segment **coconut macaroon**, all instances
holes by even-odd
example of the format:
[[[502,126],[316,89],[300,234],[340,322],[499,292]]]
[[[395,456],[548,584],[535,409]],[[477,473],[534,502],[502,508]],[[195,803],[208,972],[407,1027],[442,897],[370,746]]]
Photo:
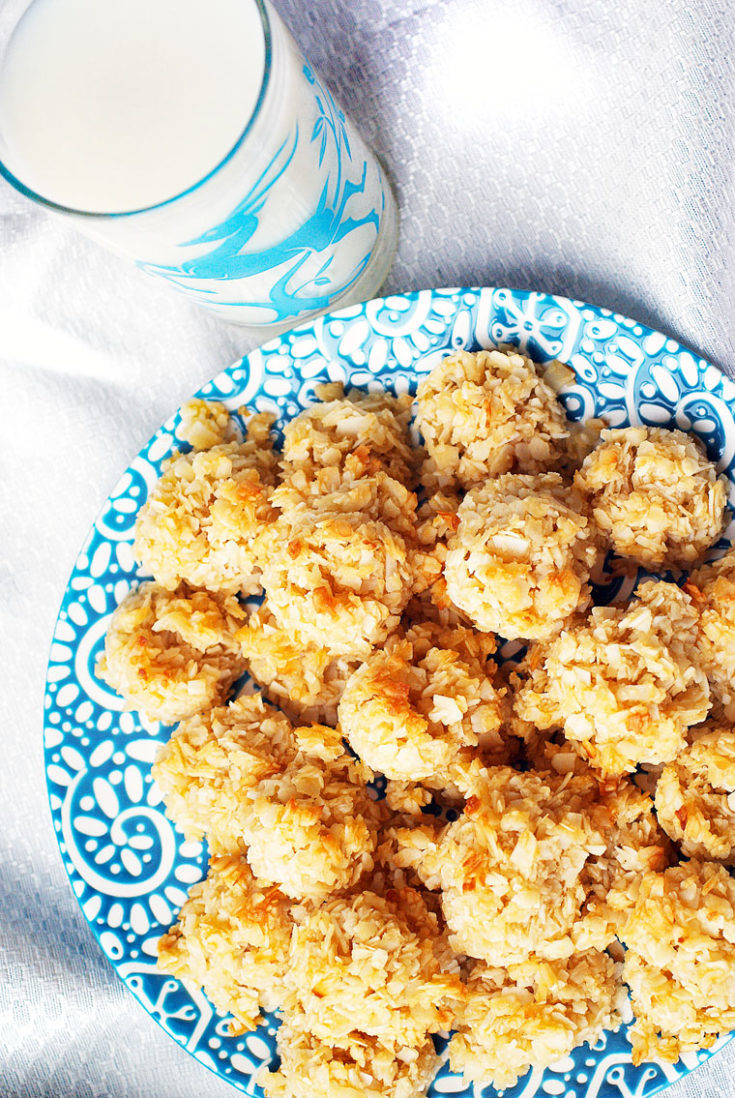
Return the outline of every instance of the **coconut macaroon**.
[[[377,1040],[385,1049],[422,1048],[431,1034],[451,1029],[455,1008],[463,993],[458,966],[437,921],[416,890],[407,888],[391,890],[383,897],[368,889],[349,896],[330,898],[309,913],[293,928],[286,979],[286,994],[282,1004],[286,1020],[334,1046],[348,1049],[364,1035]]]
[[[279,1071],[272,1073],[261,1072],[257,1080],[268,1098],[360,1098],[418,1098],[425,1094],[441,1063],[431,1039],[419,1048],[407,1047],[399,1050],[387,1049],[375,1040],[362,1034],[346,1048],[335,1047],[286,1022],[280,1028],[277,1035],[277,1049],[280,1060]]]
[[[657,820],[652,797],[641,791],[629,778],[623,778],[614,785],[607,783],[600,794],[600,810],[607,813],[608,823],[604,830],[607,846],[603,854],[587,861],[583,874],[585,884],[589,891],[584,908],[584,926],[577,938],[579,948],[611,940],[617,933],[622,921],[635,902],[643,875],[651,871],[660,872],[677,861],[676,850]]]
[[[572,956],[564,961],[540,961],[532,957],[521,963],[503,969],[475,962],[466,983],[467,999],[458,1009],[456,1029],[449,1046],[450,1068],[481,1089],[490,1085],[501,1090],[511,1087],[531,1068],[542,1068],[554,1063],[583,1043],[596,1041],[605,1029],[616,1029],[620,1023],[619,1005],[624,997],[620,977],[620,967],[606,953],[590,950]]]
[[[684,588],[692,597],[699,612],[697,647],[698,658],[709,680],[713,701],[713,715],[735,724],[735,550],[731,549],[725,556],[690,573]]]
[[[395,629],[417,582],[416,548],[414,538],[416,497],[398,482],[383,473],[342,485],[336,491],[287,507],[259,539],[258,553],[269,607],[279,626],[296,638],[339,655],[364,658]]]
[[[591,933],[591,943],[613,935],[620,914],[634,899],[639,878],[644,872],[663,869],[676,860],[676,850],[657,820],[652,796],[627,777],[601,782],[582,756],[581,745],[567,741],[558,730],[526,733],[523,746],[524,756],[532,771],[560,776],[573,774],[599,788],[592,798],[596,802],[595,819],[599,823],[607,844],[604,852],[587,860],[583,873],[585,884],[590,890],[584,906],[586,931],[577,938],[577,945],[584,949],[585,934]],[[602,930],[597,917],[604,919],[610,930]]]
[[[348,455],[354,455],[362,467],[362,473],[373,473],[381,469],[406,485],[414,480],[418,451],[412,446],[408,431],[413,400],[409,394],[395,396],[382,392],[369,394],[353,388],[345,394],[341,384],[326,384],[314,389],[318,402],[307,408],[287,424],[284,430],[282,470],[285,479],[312,480],[318,470],[326,468],[342,469]]]
[[[493,683],[495,664],[488,658],[494,649],[494,639],[483,649],[470,630],[433,628],[429,626],[409,631],[404,637],[389,641],[385,650],[375,651],[348,681],[338,709],[340,728],[358,755],[371,769],[397,781],[419,781],[446,773],[460,748],[473,746],[503,755],[505,744],[500,731],[502,720],[502,694]]]
[[[333,729],[315,725],[293,730],[299,751],[284,769],[263,778],[253,787],[243,791],[240,810],[249,863],[258,877],[275,882],[287,895],[299,899],[321,899],[355,885],[364,874],[372,869],[378,826],[384,812],[365,785],[361,766],[344,749],[341,736]]]
[[[226,707],[218,707],[182,722],[159,752],[151,773],[161,790],[168,815],[181,828],[188,839],[197,840],[207,837],[211,853],[234,853],[244,850],[243,833],[247,810],[244,794],[268,776],[282,772],[297,752],[298,745],[290,723],[284,715],[263,701],[260,695],[242,696]]]
[[[359,664],[349,658],[335,655],[327,649],[299,640],[290,632],[280,627],[271,613],[267,598],[237,633],[236,640],[251,676],[262,688],[266,696],[286,712],[291,719],[300,723],[314,722],[322,724],[335,725],[337,720],[337,708],[347,680]]]
[[[234,638],[246,616],[235,597],[188,589],[184,584],[173,592],[152,582],[146,582],[128,593],[113,614],[106,633],[104,653],[97,663],[96,674],[124,698],[128,706],[138,710],[151,720],[174,723],[223,701],[230,687],[244,670],[245,664]]]
[[[670,837],[681,845],[682,853],[688,857],[716,860],[735,865],[735,728],[715,728],[698,735],[694,742],[663,768],[656,787],[655,804],[660,823]]]
[[[251,594],[260,588],[254,552],[254,540],[264,524],[271,520],[274,514],[269,502],[270,491],[275,482],[276,459],[268,433],[272,417],[261,415],[252,418],[247,429],[247,441],[228,443],[172,457],[138,515],[133,549],[136,559],[164,587],[175,589],[182,581],[214,592]]]
[[[586,619],[572,621],[556,638],[531,650],[526,661],[528,679],[515,697],[517,716],[541,729],[562,728],[567,739],[581,743],[592,767],[611,778],[635,770],[639,763],[669,762],[685,745],[687,728],[705,719],[710,705],[707,678],[695,660],[697,614],[691,598],[674,584],[648,582],[640,585],[628,606],[593,607]]]
[[[551,388],[545,383],[528,357],[509,348],[474,352],[458,351],[446,358],[419,384],[417,422],[433,465],[435,480],[454,481],[463,488],[506,472],[537,473],[552,468],[563,452],[569,430],[564,411]]]
[[[261,1009],[269,1011],[277,1009],[283,993],[283,982],[292,927],[291,904],[277,889],[255,879],[243,857],[216,857],[211,861],[207,878],[192,887],[175,925],[160,940],[158,950],[159,969],[202,989],[218,1010],[231,1013],[236,1021],[230,1028],[235,1033],[251,1030],[257,1025]]]
[[[576,486],[589,498],[595,522],[616,552],[650,568],[691,566],[723,532],[727,497],[727,479],[719,475],[696,438],[680,431],[660,428],[631,427],[602,431],[600,444],[585,460],[575,479]]]
[[[597,802],[597,784],[582,777],[517,772],[505,766],[486,770],[460,817],[438,832],[431,825],[395,831],[397,865],[413,868],[429,889],[441,889],[441,902],[454,950],[498,966],[519,963],[532,953],[543,959],[560,959],[576,952],[578,937],[586,931],[583,909],[589,890],[582,875],[587,860],[603,855],[608,844],[602,829],[610,822]],[[601,949],[608,944],[609,937],[598,944]]]
[[[619,935],[626,948],[623,977],[630,989],[635,1022],[629,1033],[634,1065],[650,1059],[677,1060],[682,1054],[711,1046],[718,1036],[735,1028],[735,882],[723,865],[695,860],[643,877],[635,905]]]
[[[507,474],[477,485],[468,492],[458,510],[458,527],[450,536],[444,574],[450,599],[482,630],[496,632],[509,639],[545,639],[554,634],[573,613],[590,605],[589,575],[598,557],[594,534],[582,496],[562,480],[560,475],[552,472],[536,476]]]

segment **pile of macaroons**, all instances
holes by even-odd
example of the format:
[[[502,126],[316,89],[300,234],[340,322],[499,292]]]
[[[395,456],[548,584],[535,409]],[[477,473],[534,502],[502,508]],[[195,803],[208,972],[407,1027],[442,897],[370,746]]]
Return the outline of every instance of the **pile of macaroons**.
[[[504,348],[448,356],[419,384],[414,425],[412,398],[321,387],[316,403],[287,425],[281,453],[273,449],[268,416],[252,416],[243,440],[223,406],[194,401],[184,409],[179,435],[193,447],[171,459],[136,520],[135,555],[153,579],[132,590],[113,616],[98,673],[149,719],[178,723],[153,768],[169,815],[190,839],[208,840],[211,865],[160,944],[160,967],[199,987],[244,1030],[255,1027],[261,1010],[280,1010],[280,1068],[260,1080],[272,1098],[413,1098],[424,1093],[440,1063],[432,1037],[450,1031],[449,1064],[469,1081],[503,1088],[619,1024],[632,1000],[632,1059],[676,1059],[735,1027],[735,805],[735,551],[712,564],[702,559],[726,528],[727,487],[694,437],[675,430],[568,423],[556,393],[575,378],[560,362],[541,370],[521,353]],[[607,556],[619,570],[676,571],[678,582],[644,581],[626,604],[591,606],[591,584]],[[522,663],[496,664],[497,636],[529,643]],[[246,670],[260,691],[229,697]],[[242,598],[264,591],[262,605],[249,611]],[[378,800],[370,782],[384,778],[386,796]]]

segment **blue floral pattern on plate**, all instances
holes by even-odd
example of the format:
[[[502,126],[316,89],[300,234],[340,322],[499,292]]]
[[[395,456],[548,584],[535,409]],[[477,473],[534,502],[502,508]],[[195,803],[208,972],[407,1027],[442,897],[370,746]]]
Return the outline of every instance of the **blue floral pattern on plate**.
[[[200,992],[194,994],[155,968],[157,939],[173,920],[191,885],[206,873],[206,852],[202,844],[186,842],[166,817],[149,769],[159,744],[167,739],[171,729],[125,711],[121,699],[96,677],[94,669],[111,613],[138,576],[131,550],[135,515],[175,446],[176,413],[161,428],[125,471],[90,531],[66,588],[51,647],[45,695],[45,761],[50,804],[61,855],[83,912],[118,975],[165,1030],[202,1063],[247,1094],[262,1094],[252,1076],[274,1057],[277,1020],[270,1016],[254,1034],[231,1037],[227,1022]],[[607,310],[540,293],[474,288],[433,290],[379,299],[323,317],[264,345],[205,385],[197,395],[223,401],[233,412],[242,406],[276,412],[280,426],[313,401],[314,386],[328,380],[408,392],[452,348],[475,349],[506,341],[522,348],[540,362],[558,357],[574,366],[577,379],[561,396],[571,419],[602,416],[613,425],[637,423],[678,427],[697,434],[730,482],[730,504],[735,503],[735,384],[711,365],[664,336]],[[625,1026],[542,1072],[532,1072],[506,1093],[514,1098],[646,1098],[690,1071],[712,1052],[685,1056],[677,1065],[632,1064]],[[444,1068],[433,1084],[432,1095],[470,1095],[462,1080]],[[731,523],[718,547],[730,544],[734,530]]]

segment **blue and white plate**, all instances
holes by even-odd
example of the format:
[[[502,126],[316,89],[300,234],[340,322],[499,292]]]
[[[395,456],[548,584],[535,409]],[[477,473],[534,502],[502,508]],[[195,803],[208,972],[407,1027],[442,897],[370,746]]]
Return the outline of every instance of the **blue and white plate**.
[[[136,513],[160,474],[163,461],[177,448],[175,414],[162,426],[123,474],[89,533],[64,594],[51,649],[45,697],[45,759],[50,805],[62,858],[84,914],[114,969],[143,1006],[183,1048],[220,1076],[248,1094],[260,1094],[252,1075],[274,1056],[277,1019],[269,1018],[254,1034],[230,1037],[227,1022],[200,992],[193,994],[156,968],[156,941],[174,920],[191,884],[206,874],[206,850],[202,844],[187,842],[166,817],[149,769],[159,746],[171,730],[124,710],[121,699],[96,677],[95,668],[111,613],[138,577],[131,550]],[[277,413],[280,426],[313,401],[314,386],[328,380],[405,393],[450,350],[511,343],[541,362],[557,358],[572,365],[578,381],[561,395],[571,419],[601,416],[614,426],[638,423],[676,427],[695,433],[731,484],[730,501],[735,502],[735,384],[712,366],[667,337],[608,310],[540,293],[487,288],[434,290],[379,299],[326,316],[268,343],[217,376],[196,395],[222,401],[233,411],[240,406]],[[646,1098],[693,1069],[712,1052],[684,1057],[677,1065],[633,1064],[624,1028],[576,1051],[553,1068],[530,1074],[505,1093],[516,1098],[549,1095],[564,1098]],[[435,1082],[432,1094],[468,1095],[461,1080],[444,1069]],[[732,539],[732,525],[721,545]]]

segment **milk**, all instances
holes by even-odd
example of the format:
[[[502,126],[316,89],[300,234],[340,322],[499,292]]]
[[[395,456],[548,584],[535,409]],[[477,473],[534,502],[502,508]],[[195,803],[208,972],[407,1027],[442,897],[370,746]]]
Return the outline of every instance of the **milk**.
[[[260,11],[251,0],[34,0],[10,39],[0,74],[0,129],[5,142],[7,166],[43,198],[74,209],[96,212],[132,211],[166,201],[192,186],[213,170],[235,145],[253,112],[264,76],[265,46]]]
[[[170,283],[225,318],[272,335],[309,316],[373,296],[385,277],[395,250],[397,230],[395,199],[380,165],[300,51],[268,0],[34,0],[10,39],[0,64],[0,173],[30,197],[53,204],[85,232],[133,258],[142,269]]]

